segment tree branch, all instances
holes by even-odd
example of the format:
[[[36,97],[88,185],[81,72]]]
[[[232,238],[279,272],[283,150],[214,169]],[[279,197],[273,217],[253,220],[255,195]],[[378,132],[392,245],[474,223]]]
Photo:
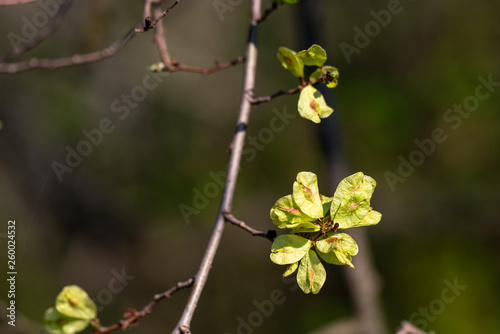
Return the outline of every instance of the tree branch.
[[[278,8],[278,3],[277,3],[273,3],[271,7],[265,10],[264,12],[257,21],[258,25],[259,24],[265,20],[268,16]],[[281,3],[279,3],[279,4],[283,4]]]
[[[281,90],[274,93],[270,95],[256,98],[252,96],[251,101],[252,105],[257,105],[265,102],[269,102],[273,99],[280,96],[285,95],[292,95],[297,93],[301,91],[302,87],[298,87],[287,90]]]
[[[55,14],[54,18],[48,26],[44,28],[37,34],[32,38],[25,43],[20,44],[15,47],[12,51],[4,56],[0,61],[1,63],[6,62],[19,56],[38,45],[38,44],[46,39],[52,35],[60,26],[72,3],[72,1],[70,0],[60,5],[57,13]]]
[[[109,46],[101,50],[89,53],[53,59],[41,59],[33,58],[27,61],[15,63],[0,63],[0,72],[7,73],[11,73],[11,74],[37,68],[43,68],[52,69],[89,63],[96,62],[111,57],[124,47],[137,33],[137,29],[133,29],[122,38],[120,40],[116,41]]]
[[[171,59],[172,65],[170,66],[165,66],[162,71],[169,72],[176,72],[181,71],[199,73],[203,75],[207,75],[218,71],[224,69],[231,67],[244,62],[246,57],[242,56],[233,60],[223,63],[215,62],[215,66],[208,68],[202,68],[185,65],[181,64],[176,59]]]
[[[22,4],[29,3],[37,1],[38,0],[0,0],[0,6],[7,5],[17,5]]]
[[[55,68],[78,65],[95,62],[111,57],[124,47],[136,34],[141,33],[149,29],[150,28],[145,26],[145,22],[142,22],[120,39],[109,46],[101,50],[89,53],[53,59],[41,59],[33,58],[27,61],[15,63],[8,63],[0,62],[0,73],[16,73],[32,69],[39,68],[55,69]],[[183,0],[177,0],[151,22],[152,28],[178,4]],[[150,2],[146,2],[145,6],[148,6]],[[148,11],[145,7],[145,13]]]
[[[235,218],[234,215],[228,212],[223,212],[224,217],[226,221],[234,225],[239,227],[248,232],[254,236],[259,236],[268,239],[269,241],[273,241],[276,237],[277,233],[273,230],[268,230],[268,232],[267,233],[254,229],[246,224],[246,223],[242,221]]]
[[[165,10],[166,11],[161,12],[159,16],[155,18],[155,20],[151,23],[152,25],[152,27],[156,27],[156,24],[164,17],[178,4],[183,0],[174,0],[176,1]]]
[[[93,333],[98,334],[110,333],[111,332],[119,329],[124,330],[131,326],[135,326],[140,319],[151,313],[154,307],[155,306],[164,299],[171,298],[173,294],[182,289],[190,287],[194,284],[195,280],[194,278],[191,278],[183,282],[179,282],[174,286],[168,290],[160,294],[155,295],[153,299],[140,311],[130,308],[126,311],[124,315],[124,319],[113,325],[108,327],[104,327],[100,326],[95,329]]]
[[[244,85],[236,128],[232,143],[232,147],[225,186],[221,205],[211,237],[199,269],[196,275],[196,280],[190,297],[182,315],[176,327],[172,333],[174,334],[189,333],[190,324],[197,304],[207,280],[223,231],[225,223],[224,212],[231,212],[238,173],[240,166],[241,159],[251,107],[249,95],[254,89],[257,58],[257,39],[258,25],[257,21],[260,16],[260,0],[251,0],[251,17],[246,55],[247,62],[246,62],[244,78]]]
[[[171,59],[169,55],[167,46],[166,42],[166,38],[164,28],[162,23],[160,21],[160,24],[156,25],[155,37],[155,41],[158,47],[159,52],[163,63],[164,63],[167,67],[172,65]],[[154,15],[155,17],[159,17],[162,13],[161,9],[158,5],[154,10]]]

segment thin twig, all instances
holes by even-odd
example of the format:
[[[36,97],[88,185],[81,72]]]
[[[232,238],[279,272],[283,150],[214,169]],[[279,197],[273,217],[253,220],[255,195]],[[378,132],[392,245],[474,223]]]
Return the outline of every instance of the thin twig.
[[[168,290],[160,294],[155,295],[153,299],[146,305],[145,305],[141,311],[138,311],[134,309],[128,309],[124,315],[124,319],[113,325],[108,327],[104,327],[100,326],[94,330],[93,334],[102,334],[111,332],[119,329],[124,330],[131,326],[135,325],[139,320],[144,317],[148,314],[152,313],[154,306],[155,306],[164,299],[171,298],[173,294],[182,289],[190,287],[194,284],[195,280],[194,278],[191,278],[183,282],[179,282],[174,286]]]
[[[17,5],[22,4],[34,2],[39,0],[0,0],[0,6],[7,5]]]
[[[171,5],[157,17],[155,19],[152,23],[152,26],[155,27],[158,22],[164,17],[178,4],[183,0],[175,0],[175,2]]]
[[[196,275],[196,281],[193,287],[192,292],[181,317],[176,327],[172,333],[177,334],[189,332],[191,321],[195,310],[209,274],[212,264],[214,258],[219,245],[225,224],[224,212],[230,212],[232,208],[232,204],[239,170],[251,107],[249,94],[254,90],[257,59],[257,37],[258,25],[257,20],[260,15],[260,0],[251,0],[251,16],[246,55],[246,61],[243,92],[237,120],[236,129],[231,146],[232,147],[225,186],[223,194],[222,201],[211,237],[198,271]]]
[[[140,29],[136,27],[130,31],[123,37],[109,46],[101,50],[89,53],[53,59],[41,59],[33,58],[27,61],[15,63],[4,63],[0,62],[0,73],[16,73],[32,69],[39,68],[55,69],[55,68],[78,65],[95,62],[111,57],[124,47],[134,36],[147,30],[143,22],[139,25]],[[158,16],[151,24],[152,28],[175,7],[175,6],[183,0],[177,0]]]
[[[155,37],[155,41],[158,47],[159,52],[161,58],[163,62],[167,67],[171,66],[172,62],[168,52],[168,48],[167,48],[165,30],[161,21],[160,23],[156,25]],[[159,7],[155,7],[154,12],[154,16],[157,17],[162,13],[161,7],[157,6]]]
[[[234,225],[239,227],[248,232],[254,236],[259,236],[268,239],[269,241],[273,241],[276,237],[276,231],[272,230],[268,230],[268,232],[266,233],[255,229],[249,226],[244,222],[234,217],[234,215],[228,212],[223,212],[224,217],[226,221]]]
[[[20,44],[15,47],[12,51],[4,56],[0,61],[1,63],[6,62],[19,56],[38,45],[38,44],[52,35],[60,26],[72,3],[71,0],[62,4],[59,8],[52,21],[48,26],[44,28],[37,34],[25,43]]]
[[[278,8],[278,3],[273,3],[271,7],[265,10],[263,14],[261,16],[257,21],[258,25],[259,24],[265,20],[268,16]]]
[[[137,34],[137,30],[133,29],[122,38],[120,40],[116,41],[109,46],[101,50],[89,53],[53,59],[41,59],[33,58],[27,61],[15,63],[0,63],[0,72],[12,74],[32,69],[39,68],[55,69],[55,68],[78,65],[95,62],[111,57],[121,49]]]
[[[180,71],[189,72],[199,73],[203,75],[207,75],[236,65],[244,62],[246,57],[242,56],[233,60],[223,63],[215,62],[215,66],[208,68],[203,68],[190,66],[181,64],[177,60],[172,59],[172,66],[165,66],[163,69],[164,72],[176,72]]]
[[[318,79],[315,83],[306,82],[302,86],[302,84],[297,87],[291,89],[285,90],[280,90],[270,95],[261,97],[250,97],[250,98],[252,105],[257,105],[265,102],[269,102],[273,99],[280,96],[285,95],[291,95],[295,94],[299,92],[305,87],[310,84],[313,86],[316,86],[326,81],[326,76],[322,75]]]
[[[285,95],[292,95],[297,93],[301,91],[302,87],[298,87],[287,90],[281,90],[274,93],[270,95],[256,98],[252,96],[251,101],[252,105],[257,105],[265,102],[269,102],[273,99],[280,96]]]

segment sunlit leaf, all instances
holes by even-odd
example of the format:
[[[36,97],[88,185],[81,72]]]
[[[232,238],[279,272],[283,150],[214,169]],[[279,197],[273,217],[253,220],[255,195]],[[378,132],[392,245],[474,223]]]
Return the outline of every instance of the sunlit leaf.
[[[326,272],[324,267],[318,258],[314,250],[309,250],[306,256],[304,256],[300,262],[299,268],[297,274],[297,282],[302,291],[307,294],[311,292],[314,294],[318,293],[322,287],[326,279]]]
[[[300,260],[307,252],[311,247],[311,241],[305,238],[295,235],[283,235],[276,238],[273,243],[271,249],[271,253],[270,257],[273,262],[277,264],[291,264]]]
[[[58,312],[64,316],[78,319],[82,319],[89,320],[95,318],[97,311],[95,303],[93,302],[85,291],[79,287],[74,285],[64,287],[57,297],[55,306]]]
[[[309,216],[317,219],[323,217],[323,208],[317,182],[317,177],[314,173],[308,172],[299,172],[293,186],[293,200],[298,206],[300,210]]]
[[[332,202],[330,211],[331,217],[334,222],[339,224],[339,228],[343,229],[360,226],[361,222],[371,210],[370,204],[370,200],[377,182],[369,176],[365,176],[362,172],[358,172],[342,180],[338,186]],[[367,223],[372,223],[377,216],[372,216]]]
[[[305,222],[307,223],[301,223],[292,229],[291,233],[296,233],[294,234],[301,233],[317,232],[321,230],[320,225],[309,222]]]
[[[358,246],[352,237],[347,234],[330,232],[316,241],[316,248],[319,254],[327,263],[339,265],[344,265],[346,264],[353,268],[352,257],[358,253]]]
[[[50,307],[52,308],[47,309],[44,315],[44,324],[47,330],[54,334],[72,334],[83,331],[89,324],[89,320],[70,318],[72,317],[66,317],[58,312],[54,307]]]
[[[302,60],[297,56],[296,52],[285,47],[279,47],[277,57],[281,63],[283,67],[291,72],[294,76],[299,77],[303,77],[303,71],[304,65]]]
[[[270,215],[272,220],[274,224],[280,228],[293,228],[297,226],[302,223],[307,222],[314,221],[314,218],[311,217],[302,212],[294,201],[291,194],[278,199],[275,204],[271,210]]]
[[[300,262],[297,262],[287,265],[287,268],[283,275],[283,277],[286,277],[294,273],[298,267],[299,263]]]
[[[326,103],[322,94],[315,88],[311,85],[308,85],[301,90],[301,91],[298,103],[298,109],[299,113],[302,117],[310,120],[316,123],[320,123],[322,118],[330,116],[333,111]]]
[[[297,55],[300,59],[301,58],[304,64],[310,66],[322,66],[325,62],[327,58],[327,55],[325,50],[320,46],[316,44],[313,44],[308,50],[304,50],[299,52]]]

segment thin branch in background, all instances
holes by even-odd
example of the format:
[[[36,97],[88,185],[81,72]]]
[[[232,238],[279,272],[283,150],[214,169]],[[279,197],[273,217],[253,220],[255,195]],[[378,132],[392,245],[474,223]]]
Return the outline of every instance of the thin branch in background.
[[[184,65],[180,63],[174,59],[171,60],[172,62],[171,66],[165,66],[162,71],[167,72],[176,72],[180,71],[189,72],[199,73],[203,75],[207,75],[236,65],[245,62],[245,56],[241,56],[237,58],[228,62],[220,63],[217,61],[215,62],[215,66],[208,68],[203,68]]]
[[[160,294],[155,295],[153,299],[140,311],[133,309],[128,309],[124,315],[124,319],[113,325],[108,327],[102,327],[100,326],[94,330],[93,334],[102,334],[111,332],[119,329],[124,330],[131,326],[136,325],[139,320],[152,312],[154,307],[160,302],[165,299],[171,298],[173,294],[184,288],[190,287],[194,284],[195,278],[191,278],[183,282],[179,282],[174,286],[168,290]]]
[[[0,0],[0,6],[7,5],[16,5],[29,3],[39,1],[37,0]]]
[[[246,54],[246,63],[244,75],[244,83],[236,126],[236,130],[231,145],[231,151],[228,171],[220,208],[216,220],[210,240],[208,244],[198,271],[196,275],[196,280],[192,290],[191,294],[180,319],[172,334],[189,333],[191,321],[210,272],[214,258],[220,243],[225,224],[224,212],[231,212],[235,189],[242,156],[244,143],[251,110],[251,103],[249,97],[250,92],[254,91],[257,60],[257,39],[258,25],[257,21],[260,16],[261,6],[261,0],[251,0],[251,15]]]
[[[155,37],[155,41],[158,47],[159,52],[163,63],[168,67],[171,66],[172,62],[169,54],[166,41],[166,37],[165,30],[161,21],[160,23],[156,25]],[[162,12],[161,7],[157,6],[154,10],[154,14],[155,18],[160,16]]]
[[[226,221],[234,225],[239,227],[248,232],[254,236],[259,236],[268,239],[269,241],[273,241],[276,237],[276,231],[272,230],[270,230],[266,233],[263,232],[255,229],[249,226],[244,222],[235,218],[234,215],[228,212],[223,212],[224,217]]]
[[[407,321],[402,321],[401,324],[401,326],[396,333],[397,334],[434,334],[434,332],[427,333],[419,329],[409,322]]]
[[[156,1],[154,0],[145,0],[144,3],[143,17],[143,21],[145,21],[148,17],[150,18],[152,14],[151,15],[151,11],[152,3]]]
[[[142,22],[139,28],[135,28],[130,31],[123,37],[104,49],[89,53],[52,59],[43,59],[33,58],[29,60],[15,63],[8,63],[0,62],[0,73],[16,73],[37,68],[42,68],[53,69],[63,67],[85,64],[99,61],[111,57],[124,47],[136,34],[141,33],[145,31],[144,22]],[[175,6],[183,0],[177,0],[159,15],[151,24],[153,27],[175,7]]]
[[[268,16],[278,8],[278,3],[273,3],[271,7],[265,10],[263,14],[261,16],[257,21],[258,25],[259,24],[265,20]]]
[[[52,69],[89,63],[96,62],[111,57],[124,47],[137,33],[137,29],[133,29],[122,38],[120,40],[116,41],[109,46],[101,50],[84,54],[52,59],[41,59],[33,58],[26,61],[15,63],[0,63],[0,72],[7,73],[11,73],[11,74],[37,68],[43,68]]]
[[[155,19],[152,23],[152,26],[155,27],[156,27],[156,24],[164,17],[178,4],[183,0],[175,0],[175,2],[171,5],[157,17]]]
[[[281,90],[274,93],[270,95],[261,97],[256,97],[258,98],[252,97],[250,98],[251,100],[252,105],[257,105],[265,102],[269,102],[273,99],[280,96],[285,95],[292,95],[297,93],[301,91],[302,87],[297,87],[287,90]]]
[[[29,50],[33,48],[46,39],[52,35],[60,26],[72,3],[71,0],[64,3],[59,7],[58,11],[55,15],[54,18],[48,26],[44,28],[37,34],[32,38],[25,43],[20,44],[15,47],[12,51],[0,59],[0,62],[6,62],[11,60],[23,54]]]

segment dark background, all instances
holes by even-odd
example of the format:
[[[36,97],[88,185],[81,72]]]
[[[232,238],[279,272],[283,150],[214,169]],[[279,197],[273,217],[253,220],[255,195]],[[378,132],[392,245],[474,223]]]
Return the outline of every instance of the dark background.
[[[0,198],[2,263],[6,263],[6,220],[17,219],[17,326],[12,333],[39,333],[44,312],[64,285],[79,284],[92,296],[101,296],[99,317],[104,325],[116,322],[127,307],[142,308],[154,295],[195,274],[214,224],[222,190],[187,221],[178,209],[181,204],[192,206],[195,194],[214,182],[210,175],[225,170],[241,94],[243,65],[204,77],[189,73],[176,73],[161,77],[162,82],[121,121],[111,104],[140,85],[148,74],[145,68],[159,60],[151,32],[136,37],[113,58],[93,64],[54,70],[36,70],[0,77]],[[443,333],[500,333],[499,272],[498,177],[500,137],[499,87],[455,128],[444,117],[449,109],[474,95],[480,77],[500,82],[498,1],[400,1],[400,12],[348,61],[339,47],[342,42],[355,46],[355,27],[362,29],[374,18],[370,12],[388,9],[387,1],[358,1],[318,0],[328,62],[340,69],[340,84],[335,90],[335,112],[351,172],[362,171],[379,182],[371,204],[384,215],[379,226],[367,228],[375,263],[383,283],[382,300],[388,327],[392,332],[402,319],[413,317],[423,329]],[[280,279],[283,269],[269,261],[270,243],[228,225],[193,321],[193,333],[237,333],[238,317],[246,319],[257,309],[254,303],[270,299],[271,291],[279,289],[285,298],[253,333],[305,333],[352,314],[353,308],[341,270],[352,269],[327,266],[328,278],[320,295],[305,295]],[[332,195],[336,185],[329,183],[326,165],[317,138],[318,126],[298,116],[260,148],[253,160],[244,155],[235,197],[234,214],[259,230],[273,229],[268,211],[279,197],[290,193],[296,173],[305,169],[317,173],[322,194]],[[248,3],[244,1],[220,19],[211,1],[197,2],[185,0],[164,19],[170,53],[185,65],[212,66],[214,60],[227,61],[244,54],[247,31]],[[119,38],[141,20],[143,2],[76,1],[60,31],[21,59],[65,56],[100,49]],[[282,68],[275,56],[281,45],[297,50],[309,47],[300,43],[302,31],[297,5],[285,5],[261,24],[256,95],[263,95],[296,86],[295,78]],[[115,127],[60,183],[52,167],[54,161],[65,163],[68,146],[74,149],[85,137],[81,131],[96,129],[103,118],[111,119]],[[130,333],[169,332],[176,325],[190,291],[183,291],[163,302]],[[428,139],[436,128],[442,128],[447,140],[437,146],[411,174],[391,187],[386,178],[387,172],[398,173],[399,157],[406,159],[419,148],[414,141]],[[0,7],[0,55],[11,50],[8,33],[21,33],[23,15],[30,19],[41,8],[36,4]],[[258,137],[278,111],[296,115],[297,96],[286,96],[253,108],[248,135]],[[105,294],[114,270],[134,276],[119,293]],[[440,302],[447,281],[467,286],[451,303]],[[6,301],[6,280],[0,280],[1,300]],[[427,320],[418,312],[430,307],[435,309]],[[13,331],[2,316],[2,331]]]

